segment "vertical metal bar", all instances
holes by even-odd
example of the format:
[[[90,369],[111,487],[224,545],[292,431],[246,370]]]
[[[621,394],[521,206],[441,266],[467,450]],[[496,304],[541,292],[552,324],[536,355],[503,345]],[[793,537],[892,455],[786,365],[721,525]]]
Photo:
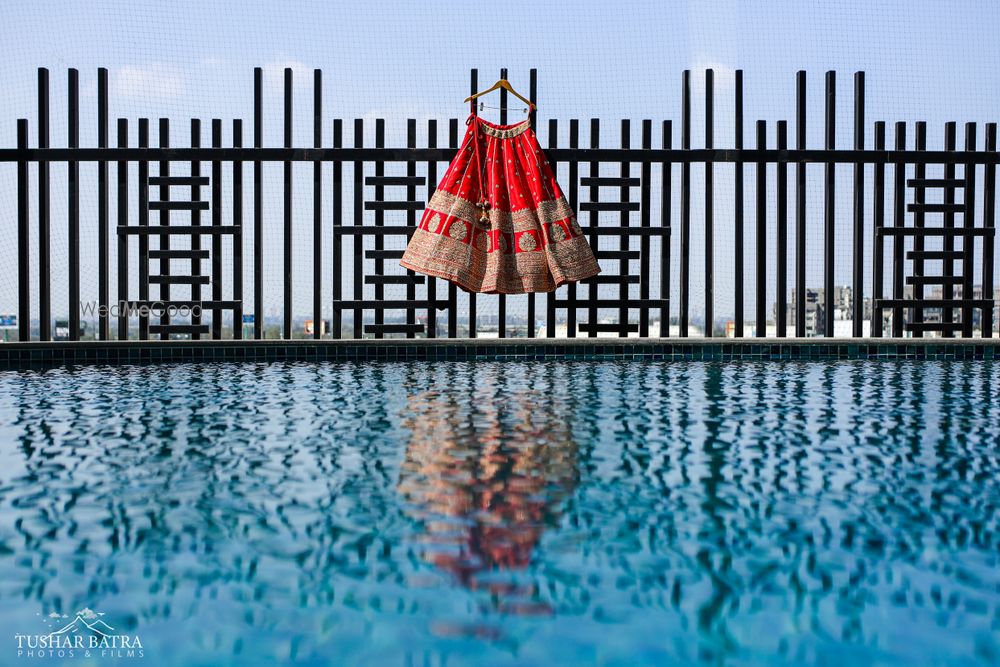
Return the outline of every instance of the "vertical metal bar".
[[[690,175],[691,168],[690,161],[686,156],[681,166],[681,203],[680,276],[680,310],[679,315],[680,337],[688,337],[689,315],[690,285]],[[684,70],[682,77],[682,134],[681,138],[682,150],[690,151],[691,129],[690,70]]]
[[[313,339],[321,339],[322,331],[322,175],[322,162],[317,160],[313,164]],[[313,111],[314,147],[318,149],[322,146],[322,71],[314,68],[314,100]]]
[[[435,277],[428,275],[426,292],[429,304],[426,319],[426,336],[430,338],[437,338],[437,321],[436,317],[437,305],[437,281]],[[432,160],[427,163],[427,202],[429,203],[436,189],[437,179],[437,162]],[[437,119],[428,119],[428,148],[432,149],[437,147]],[[415,200],[416,192],[416,186],[409,186],[407,200]],[[411,226],[416,223],[416,211],[409,211],[408,222]],[[415,176],[416,163],[410,162],[408,166],[408,176]],[[413,271],[407,271],[408,275],[413,275]],[[417,144],[414,137],[414,146]]]
[[[957,124],[953,121],[945,124],[945,151],[955,151],[957,144]],[[947,185],[944,189],[944,204],[955,204],[955,188]],[[942,308],[942,323],[949,324],[954,323],[954,310],[950,307]],[[951,229],[955,228],[955,217],[953,212],[947,210],[944,214],[944,228]],[[944,236],[944,250],[947,255],[955,250],[955,240],[952,235]],[[943,275],[947,278],[954,276],[954,262],[949,259],[943,262]],[[944,282],[943,287],[943,299],[954,299],[954,285],[950,282]],[[944,166],[944,179],[954,179],[956,172],[955,166],[952,162]],[[953,331],[946,328],[942,332],[942,337],[949,338],[954,336]]]
[[[468,296],[469,311],[468,318],[468,338],[477,338],[477,310],[476,293],[469,291]],[[470,72],[470,94],[473,95],[477,92],[478,82],[478,69],[472,68]],[[478,115],[475,99],[470,102],[471,111],[473,115]],[[478,135],[474,140],[478,141]]]
[[[906,122],[897,122],[895,126],[895,140],[894,147],[899,156],[894,166],[894,173],[893,226],[900,229],[905,226],[905,187],[906,163],[902,155],[906,148]],[[904,262],[905,238],[897,234],[893,239],[893,299],[904,299]],[[892,323],[892,337],[902,337],[904,329],[904,309],[896,306],[893,310]],[[914,267],[920,266],[920,272],[922,275],[922,259],[914,259]],[[915,243],[919,240],[922,245],[921,237],[916,237]],[[923,170],[922,163],[917,170]]]
[[[981,336],[990,339],[993,335],[994,311],[993,274],[994,252],[996,240],[986,236],[984,242],[982,269],[983,298],[990,300],[982,312]],[[995,210],[996,174],[997,168],[995,162],[988,162],[984,168],[984,228],[995,228]],[[986,152],[995,154],[997,150],[997,123],[986,123]]]
[[[743,263],[744,249],[744,166],[742,155],[744,144],[743,96],[743,71],[738,69],[735,73],[735,146],[737,159],[735,163],[734,248],[734,336],[740,338],[744,336],[744,268]]]
[[[331,231],[332,241],[332,253],[331,268],[333,309],[331,315],[331,336],[336,339],[342,338],[343,314],[339,304],[343,297],[342,273],[343,269],[343,243],[340,229],[343,223],[342,206],[343,161],[338,159],[333,162],[333,181],[332,208],[333,218]],[[343,124],[341,119],[334,119],[333,124],[333,148],[338,149],[342,147],[343,141]]]
[[[190,143],[193,148],[201,147],[201,120],[193,117],[190,124]],[[190,261],[190,272],[193,277],[202,275],[201,257],[192,257]],[[194,182],[190,188],[190,197],[192,201],[201,200],[201,186]],[[191,297],[193,301],[201,301],[201,284],[194,282],[191,286]],[[194,160],[190,164],[190,174],[194,177],[201,177],[201,161]],[[196,227],[201,226],[201,211],[194,208],[191,212],[191,224]],[[192,250],[201,250],[202,239],[200,234],[193,234],[190,243]],[[202,311],[192,309],[191,320],[192,325],[200,325],[202,321]],[[201,334],[196,332],[191,335],[193,340],[201,339]]]
[[[776,323],[776,336],[781,337],[787,337],[787,311],[787,162],[780,159],[777,165],[777,256]],[[777,142],[779,151],[783,152],[787,150],[787,121],[781,119],[777,124]]]
[[[536,336],[536,296],[533,292],[527,294],[527,338],[533,338]],[[537,98],[537,69],[531,68],[529,74],[529,100],[534,106]],[[529,124],[533,132],[535,131],[536,121],[534,107],[531,106],[528,113],[529,117]]]
[[[119,311],[118,318],[118,340],[125,340],[129,339],[129,319],[125,305],[128,300],[128,251],[129,247],[128,235],[119,231],[117,235],[117,298]],[[128,162],[120,159],[117,163],[117,226],[120,228],[128,226]],[[128,119],[120,118],[117,122],[117,146],[121,149],[127,148],[128,142]]]
[[[293,229],[292,206],[292,162],[285,159],[283,188],[284,202],[283,238],[283,260],[284,314],[282,332],[282,338],[289,339],[293,338],[292,310],[293,312],[292,271],[292,239]],[[292,119],[293,115],[292,100],[292,89],[293,81],[291,68],[284,68],[284,148],[292,148]]]
[[[382,305],[384,298],[384,285],[377,281],[374,286],[375,292],[375,307],[374,320],[377,327],[384,324],[384,312]],[[379,117],[375,122],[375,148],[381,148],[385,147],[385,120]],[[382,276],[384,272],[384,262],[381,255],[377,252],[374,260],[376,276]],[[374,192],[375,201],[384,201],[384,186],[378,180]],[[384,209],[375,209],[375,227],[384,227]],[[384,176],[384,161],[378,158],[375,162],[375,174],[376,178]],[[384,250],[384,238],[379,234],[374,237],[374,246],[376,251]],[[380,339],[385,337],[382,331],[376,329],[375,338]]]
[[[242,323],[243,307],[243,243],[244,239],[243,230],[243,164],[241,160],[234,159],[232,164],[233,174],[233,218],[232,223],[235,228],[233,238],[233,299],[235,303],[232,319],[233,338],[238,340],[243,338],[243,327]],[[242,120],[234,118],[232,131],[233,137],[233,147],[238,148],[243,148],[242,131]]]
[[[625,282],[621,282],[619,288],[619,296],[621,305],[619,309],[619,337],[628,337],[629,311],[627,301],[630,297],[631,286]],[[621,125],[621,148],[626,150],[630,149],[630,121],[622,118]],[[624,253],[630,250],[630,237],[623,234],[619,238],[619,251]],[[626,210],[622,210],[619,215],[620,220],[619,225],[624,229],[630,226],[630,213]],[[620,188],[619,201],[624,202],[630,201],[631,188],[623,184]],[[627,179],[630,175],[630,163],[624,159],[620,164],[620,178]],[[623,259],[619,261],[621,275],[629,275],[629,260]],[[640,274],[640,280],[645,280],[645,274]]]
[[[212,266],[211,287],[212,299],[217,302],[222,301],[222,236],[218,234],[212,234]],[[222,223],[222,170],[221,161],[215,159],[212,163],[212,227],[220,227]],[[212,338],[217,340],[222,338],[222,313],[221,309],[214,309],[212,316]],[[222,119],[213,119],[212,124],[212,147],[218,149],[222,147]]]
[[[884,227],[884,197],[885,163],[880,160],[874,164],[873,202],[874,232],[873,245],[873,300],[871,332],[872,337],[883,337],[883,321],[882,310],[879,304],[884,295],[884,235],[882,231]],[[886,149],[885,137],[886,125],[884,121],[876,121],[875,126],[875,150],[883,153]]]
[[[149,226],[149,208],[148,161],[144,159],[138,162],[138,176],[139,180],[138,197],[138,225],[144,227]],[[138,245],[139,269],[139,300],[144,302],[149,300],[149,245],[148,234],[139,234]],[[140,117],[138,129],[138,142],[139,148],[149,148],[149,119]],[[139,321],[139,340],[149,340],[149,319],[148,314],[140,310]]]
[[[663,306],[660,310],[660,327],[659,336],[668,338],[670,334],[670,306],[671,236],[671,224],[672,164],[669,160],[661,163],[661,207],[660,226],[668,231],[661,236],[660,248],[661,254],[661,267],[660,296]],[[662,147],[667,150],[672,149],[672,121],[664,120],[662,124],[662,135],[661,139]]]
[[[554,338],[555,334],[557,313],[556,308],[556,291],[552,291],[546,295],[546,338]],[[556,118],[549,118],[547,138],[548,148],[553,149],[557,148],[558,136],[558,127]],[[554,173],[558,173],[558,167],[555,161],[549,159],[550,165]]]
[[[109,322],[109,265],[108,188],[108,161],[100,160],[98,164],[98,287],[99,318],[98,336],[101,341],[110,339]],[[108,148],[108,69],[99,67],[97,83],[98,105],[98,147],[102,149]]]
[[[806,333],[805,321],[806,301],[806,163],[800,160],[796,165],[796,288],[795,307],[796,337],[805,337]],[[796,79],[796,149],[806,150],[806,71],[799,70]]]
[[[51,312],[51,282],[50,217],[51,213],[50,200],[50,163],[46,160],[38,160],[38,245],[39,291],[39,341],[49,341],[52,335]],[[49,148],[49,71],[45,68],[38,68],[38,148],[43,149]]]
[[[169,134],[169,119],[160,117],[158,126],[159,144],[162,149],[170,147]],[[166,302],[170,301],[170,282],[159,283],[158,290],[158,296],[161,301]],[[157,261],[159,275],[170,276],[170,259],[161,258]],[[162,182],[158,190],[159,201],[170,201],[170,187]],[[169,227],[170,209],[160,209],[159,214],[159,225],[164,228]],[[166,177],[170,175],[170,160],[160,160],[158,168],[159,176]],[[170,250],[170,234],[164,233],[159,235],[159,249],[164,250]],[[160,319],[160,325],[170,325],[169,309],[163,308]],[[166,340],[170,339],[170,334],[162,331],[159,339]]]
[[[650,207],[651,203],[651,187],[650,183],[652,164],[645,160],[640,166],[641,173],[640,196],[640,226],[648,229],[651,225]],[[640,299],[647,301],[650,297],[650,238],[648,234],[643,234],[640,239],[640,275],[642,279],[640,286]],[[652,149],[652,119],[643,119],[642,124],[642,148],[646,153]],[[639,335],[644,338],[649,336],[649,306],[643,305],[639,310]]]
[[[458,321],[457,304],[457,287],[454,282],[448,281],[448,337],[453,339],[457,337],[457,325]],[[458,119],[449,119],[449,147],[457,151],[458,145]]]
[[[354,300],[359,303],[363,299],[364,289],[363,277],[364,261],[363,253],[364,237],[359,232],[352,235],[353,269]],[[363,226],[364,218],[363,206],[364,202],[364,164],[360,159],[353,162],[353,184],[354,226],[359,229]],[[363,338],[363,310],[355,307],[353,317],[353,338]],[[363,119],[354,119],[354,148],[363,148],[364,132],[364,124]]]
[[[506,338],[506,294],[498,294],[498,338]],[[508,119],[507,110],[507,90],[501,87],[500,92],[500,124],[506,124]],[[500,79],[507,79],[508,73],[506,68],[501,68],[500,75]]]
[[[971,338],[973,334],[973,314],[972,303],[974,286],[973,280],[975,249],[975,236],[970,234],[962,237],[961,241],[963,254],[962,267],[962,292],[961,297],[965,303],[962,309],[962,337]],[[964,200],[963,227],[969,230],[975,226],[975,210],[976,166],[975,162],[969,161],[964,165],[965,185],[963,193]],[[967,122],[965,126],[965,151],[970,154],[976,150],[976,143],[977,137],[976,126],[975,122]]]
[[[71,160],[67,162],[68,170],[68,244],[69,256],[68,260],[69,280],[69,328],[70,340],[76,341],[80,339],[80,248],[79,205],[79,161]],[[79,148],[79,81],[78,70],[70,68],[68,74],[68,148],[73,149]]]
[[[416,287],[415,283],[408,283],[406,287],[408,307],[406,311],[407,324],[414,324],[416,320],[415,308],[411,306],[416,300]],[[409,119],[407,123],[407,148],[416,149],[417,138],[416,133],[416,119]],[[411,182],[406,187],[406,201],[412,201],[416,199],[416,187]],[[416,211],[410,209],[406,211],[407,226],[413,228],[416,224]],[[408,177],[416,177],[416,163],[412,160],[407,160],[406,168]],[[415,332],[407,331],[406,338],[415,338]],[[428,281],[428,291],[433,284]],[[408,275],[413,273],[407,270]],[[428,293],[430,299],[430,291]]]
[[[913,276],[924,276],[924,261],[921,256],[924,250],[924,238],[918,235],[914,237],[913,246],[915,257],[913,265]],[[920,151],[926,151],[926,121],[917,121],[915,129],[915,150]],[[914,176],[918,183],[926,177],[926,162],[921,158],[915,163]],[[914,204],[925,204],[925,188],[921,185],[917,185],[914,189]],[[923,282],[916,282],[913,289],[913,299],[919,302],[923,300]],[[914,213],[913,219],[915,228],[923,228],[925,220],[923,211],[919,210]],[[917,307],[912,310],[914,323],[923,323],[923,308]],[[916,337],[923,337],[923,332],[918,329],[912,334]]]
[[[836,162],[828,161],[825,166],[824,204],[824,335],[832,338],[834,325],[835,235],[836,222],[835,217],[835,176]],[[836,75],[834,71],[827,71],[826,76],[826,110],[825,147],[827,151],[835,151],[835,113]]]
[[[577,282],[568,284],[567,295],[567,337],[576,338],[577,328],[576,314],[577,308]],[[574,158],[569,163],[569,197],[568,201],[572,211],[578,211],[579,187],[578,173],[579,169],[579,161]],[[579,119],[571,119],[569,130],[569,148],[574,149],[579,148]],[[596,241],[596,235],[592,234],[590,238],[592,248],[596,251],[598,247]],[[592,224],[596,225],[596,221],[591,220]]]
[[[706,160],[705,165],[705,323],[705,337],[712,337],[714,325],[714,268],[713,249],[714,244],[713,213],[714,186],[713,179],[713,166],[710,160]],[[714,147],[713,136],[714,110],[714,73],[712,69],[707,69],[705,85],[705,146],[708,150]]]
[[[767,163],[762,156],[758,160],[756,168],[756,289],[755,337],[766,337],[766,177]],[[756,146],[759,152],[766,149],[766,121],[758,120],[756,124]]]
[[[597,337],[597,332],[598,313],[596,304],[599,294],[599,285],[592,280],[588,286],[589,305],[588,312],[588,323],[590,327],[587,337]],[[599,148],[600,138],[600,130],[599,119],[591,118],[590,143],[591,148]],[[599,211],[592,209],[589,214],[589,227],[592,232],[597,229],[599,222]],[[596,160],[589,163],[589,176],[594,179],[600,176],[600,163]],[[589,198],[591,202],[599,202],[599,187],[592,181],[589,191]],[[590,238],[590,246],[596,250],[599,246],[599,237],[593,232]]]
[[[18,340],[22,342],[30,340],[30,236],[28,163],[27,155],[28,145],[28,119],[17,119],[17,146],[20,154],[17,166],[18,198],[17,210],[18,222]]]
[[[853,301],[852,334],[855,338],[863,336],[864,298],[863,294],[864,229],[864,164],[860,159],[856,159],[854,165],[853,202],[854,206],[853,253],[853,269],[852,292]],[[854,148],[858,151],[864,150],[864,132],[865,80],[864,71],[857,71],[854,78]]]
[[[254,247],[253,268],[254,290],[254,310],[253,315],[255,339],[262,339],[264,335],[263,323],[264,319],[263,300],[263,183],[262,162],[258,159],[254,161],[253,169],[254,183],[253,205],[254,209]],[[254,69],[254,148],[262,148],[263,91],[262,68],[258,67]]]

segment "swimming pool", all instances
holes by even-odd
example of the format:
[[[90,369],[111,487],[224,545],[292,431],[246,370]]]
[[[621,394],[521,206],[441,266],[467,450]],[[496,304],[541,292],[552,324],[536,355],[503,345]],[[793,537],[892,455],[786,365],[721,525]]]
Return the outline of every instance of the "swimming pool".
[[[695,362],[233,363],[112,366],[0,372],[0,663],[65,664],[69,659],[18,656],[18,639],[71,626],[90,636],[98,620],[141,642],[142,658],[122,652],[115,664],[196,665],[347,664],[461,665],[466,664],[996,664],[1000,650],[1000,364],[990,361]]]

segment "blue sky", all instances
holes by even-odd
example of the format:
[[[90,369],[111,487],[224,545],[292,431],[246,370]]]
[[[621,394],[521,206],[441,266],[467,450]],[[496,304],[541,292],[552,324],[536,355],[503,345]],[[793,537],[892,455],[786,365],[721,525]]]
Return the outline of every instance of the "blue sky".
[[[82,144],[95,145],[96,68],[104,65],[111,73],[111,118],[129,117],[133,128],[138,117],[171,117],[174,144],[186,143],[189,118],[224,118],[228,143],[230,118],[245,118],[247,139],[252,129],[252,67],[265,67],[265,144],[281,143],[281,71],[288,65],[295,71],[295,144],[311,144],[311,74],[314,67],[324,71],[324,143],[329,142],[331,118],[385,118],[389,144],[402,144],[406,118],[419,118],[422,137],[427,118],[465,118],[470,68],[479,67],[482,84],[492,83],[501,67],[508,67],[513,85],[527,93],[528,68],[539,69],[540,138],[545,145],[547,118],[559,118],[564,143],[568,118],[603,119],[602,146],[617,146],[619,118],[633,118],[633,145],[643,118],[680,120],[681,70],[694,69],[694,146],[702,145],[703,69],[716,71],[716,146],[732,144],[732,72],[745,70],[745,137],[752,144],[754,120],[766,118],[772,142],[775,120],[786,119],[794,137],[794,73],[801,68],[809,71],[809,144],[818,147],[822,141],[823,71],[838,71],[838,147],[850,147],[852,72],[867,71],[867,143],[871,146],[874,120],[927,120],[931,147],[941,144],[944,121],[996,121],[1000,115],[1000,4],[979,2],[620,2],[241,2],[98,2],[4,3],[0,8],[0,82],[4,100],[0,123],[0,145],[14,145],[16,117],[29,118],[34,143],[36,67],[48,66],[52,80],[52,142],[65,145],[66,67],[81,70]],[[11,269],[0,275],[0,311],[14,311],[16,295],[15,172],[13,165],[0,165],[0,229],[0,261]],[[310,171],[303,167],[295,201],[296,310],[306,314],[311,302],[311,198],[305,185]],[[65,312],[65,198],[63,168],[55,167],[53,189],[53,306],[57,313]],[[268,255],[267,312],[279,312],[280,192],[268,190]],[[716,257],[733,256],[731,169],[716,167]],[[83,299],[96,298],[96,236],[92,233],[96,194],[83,184]],[[821,273],[821,190],[810,193],[810,284],[818,284]],[[692,311],[701,311],[702,214],[697,190],[692,214],[694,251]],[[722,261],[716,280],[716,313],[732,312],[731,263]],[[850,229],[850,169],[838,171],[840,223]],[[850,277],[849,233],[837,247],[839,283]],[[753,212],[752,171],[747,171],[747,216]],[[748,254],[753,252],[753,220],[747,217]],[[747,303],[752,310],[754,286],[748,269]],[[84,179],[95,172],[85,165]]]

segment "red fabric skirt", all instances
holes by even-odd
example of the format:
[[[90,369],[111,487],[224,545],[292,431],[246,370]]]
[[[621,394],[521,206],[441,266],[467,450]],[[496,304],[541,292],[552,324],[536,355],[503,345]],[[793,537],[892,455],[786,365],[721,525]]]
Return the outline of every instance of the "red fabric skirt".
[[[510,125],[497,125],[470,114],[466,136],[426,208],[400,262],[403,267],[424,274],[445,278],[472,292],[513,294],[551,291],[566,283],[597,275],[601,270],[528,121]]]

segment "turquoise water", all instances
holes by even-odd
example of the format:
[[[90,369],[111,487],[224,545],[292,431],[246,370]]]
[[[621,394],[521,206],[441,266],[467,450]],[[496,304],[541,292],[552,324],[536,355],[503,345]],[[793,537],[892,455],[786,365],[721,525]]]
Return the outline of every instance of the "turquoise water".
[[[988,362],[691,363],[232,364],[105,367],[0,373],[0,664],[305,665],[551,665],[560,664],[907,665],[998,664],[1000,649],[1000,364]],[[141,651],[44,658],[18,654],[16,635],[46,634],[66,626],[88,641],[96,633],[75,618],[95,627],[98,620],[141,643]]]

